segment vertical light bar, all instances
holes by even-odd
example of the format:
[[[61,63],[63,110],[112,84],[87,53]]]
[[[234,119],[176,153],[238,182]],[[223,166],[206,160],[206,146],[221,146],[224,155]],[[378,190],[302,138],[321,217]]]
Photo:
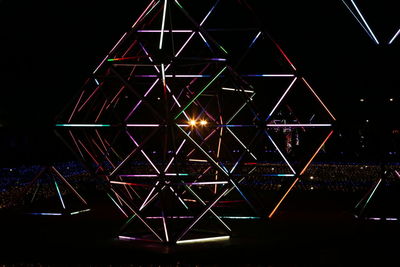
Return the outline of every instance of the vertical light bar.
[[[273,210],[269,215],[268,218],[271,218],[277,210],[278,208],[289,193],[295,185],[299,180],[299,178],[297,177],[290,187],[286,192],[282,198],[280,200]]]
[[[159,47],[160,51],[162,49],[163,41],[164,30],[165,24],[166,14],[167,4],[167,0],[164,0],[164,4],[163,13],[161,29],[160,38]]]
[[[55,186],[60,200],[64,210],[65,209],[66,209],[63,199],[61,194],[57,183],[56,180],[54,180]]]
[[[284,93],[275,106],[268,116],[266,120],[266,121],[272,116],[276,109],[280,104],[281,102],[287,94],[292,87],[295,82],[297,79],[297,77],[295,77],[289,86]]]
[[[164,64],[161,64],[161,69],[162,79],[163,87],[166,88],[166,85],[165,72]]]
[[[169,242],[169,238],[168,233],[166,222],[164,214],[162,214],[162,218],[164,231],[165,235],[166,241]]]
[[[389,42],[388,44],[391,45],[392,43],[400,33],[400,27],[399,29]]]
[[[303,76],[302,79],[303,81],[311,91],[313,94],[324,108],[328,113],[331,117],[332,119],[336,121],[336,119],[326,106],[315,92],[309,84],[305,79]]]
[[[357,6],[353,0],[351,0],[351,2],[355,8],[357,12],[361,18],[368,30],[372,36],[375,42],[379,45],[379,42],[372,31],[368,24],[362,15],[360,11]]]

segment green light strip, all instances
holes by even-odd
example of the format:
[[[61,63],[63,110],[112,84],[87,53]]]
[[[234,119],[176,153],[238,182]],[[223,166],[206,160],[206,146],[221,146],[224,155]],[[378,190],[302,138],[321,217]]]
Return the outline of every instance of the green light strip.
[[[226,66],[208,83],[189,103],[188,103],[182,111],[177,114],[174,118],[175,120],[197,99],[212,83],[224,72],[227,67]]]

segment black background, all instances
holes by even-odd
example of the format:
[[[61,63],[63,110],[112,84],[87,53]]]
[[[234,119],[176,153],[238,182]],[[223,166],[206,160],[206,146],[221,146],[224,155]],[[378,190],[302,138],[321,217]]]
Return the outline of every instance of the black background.
[[[73,158],[51,131],[54,118],[79,90],[83,83],[124,32],[128,30],[149,1],[142,0],[126,1],[121,0],[107,1],[70,1],[62,0],[56,1],[0,0],[0,140],[1,167]],[[399,73],[400,37],[390,46],[386,44],[400,27],[400,21],[396,7],[396,1],[358,1],[360,9],[382,45],[377,45],[371,40],[340,0],[317,0],[297,1],[293,0],[265,1],[248,1],[259,14],[266,28],[308,80],[337,118],[339,128],[332,142],[338,150],[348,150],[349,159],[360,159],[359,142],[362,129],[367,129],[371,148],[365,158],[376,158],[377,151],[385,145],[389,151],[395,149],[385,142],[391,138],[394,130],[399,128],[400,77]]]

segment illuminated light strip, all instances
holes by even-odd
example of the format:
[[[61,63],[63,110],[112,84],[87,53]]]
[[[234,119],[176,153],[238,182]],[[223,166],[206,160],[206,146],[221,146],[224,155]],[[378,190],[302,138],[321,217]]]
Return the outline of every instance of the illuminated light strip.
[[[165,218],[170,219],[192,219],[195,217],[193,216],[165,216]],[[150,217],[146,217],[146,219],[162,219],[162,217],[160,216],[148,216]]]
[[[166,85],[166,88],[170,94],[171,94],[174,101],[176,103],[179,108],[181,108],[181,106],[178,100],[172,92],[168,85]],[[189,122],[190,120],[189,116],[186,113],[186,112],[183,113],[185,117]]]
[[[141,186],[146,187],[150,185],[142,184],[128,182],[116,181],[110,181],[111,184],[115,184],[128,185],[137,186]]]
[[[189,176],[189,174],[185,173],[165,173],[165,176]]]
[[[331,124],[268,124],[265,126],[270,127],[330,127],[333,125]]]
[[[108,55],[110,55],[116,48],[127,34],[127,32],[125,32],[121,37],[119,40],[110,51]]]
[[[400,33],[400,27],[399,29],[389,42],[388,44],[391,45],[392,43]]]
[[[104,102],[104,103],[97,116],[94,122],[97,123],[105,107],[107,103],[107,98]]]
[[[165,236],[167,242],[169,242],[169,239],[167,227],[164,215],[162,217],[163,225]]]
[[[200,23],[199,25],[202,26],[213,11],[219,2],[221,0],[217,0],[215,4],[214,4],[210,10]],[[182,8],[183,8],[176,0],[175,2]]]
[[[143,101],[144,100],[139,100],[138,102],[128,115],[125,119],[126,122],[133,113],[139,106]],[[152,85],[147,91],[144,95],[144,98],[147,97],[147,96],[157,83],[158,83],[159,79],[156,79],[156,80]]]
[[[305,172],[307,168],[310,164],[314,158],[319,152],[330,137],[333,133],[334,131],[332,130],[325,139],[322,143],[318,148],[311,158],[300,173],[301,176],[304,172]]]
[[[261,219],[261,217],[253,216],[219,216],[220,218],[229,219]]]
[[[110,102],[107,107],[106,109],[108,109],[112,103],[116,102],[115,101],[121,93],[123,90],[124,88],[125,90],[125,86],[122,86],[121,88]]]
[[[344,0],[342,0],[343,3],[347,8],[353,16],[364,30],[372,40],[373,38],[369,31],[368,30],[359,19],[356,14],[354,14],[353,10],[350,8]]]
[[[194,182],[184,183],[182,184],[189,185],[211,185],[222,184],[226,184],[229,182],[227,181],[211,181],[207,182]]]
[[[271,218],[274,214],[283,201],[295,185],[299,180],[299,178],[297,177],[290,187],[286,192],[282,198],[280,200],[273,210],[269,215],[268,218]]]
[[[72,132],[70,131],[72,130],[68,130],[69,133],[75,145],[78,150],[78,153],[79,151],[81,157],[83,158],[81,159],[85,159],[85,157],[84,157],[82,152]]]
[[[231,117],[226,123],[227,124],[229,124],[241,111],[248,103],[250,101],[246,101]],[[253,99],[253,97],[257,94],[255,93],[251,95],[249,99],[251,102]]]
[[[263,174],[260,176],[271,176],[286,177],[292,177],[296,175],[294,174]]]
[[[228,172],[219,165],[207,152],[203,150],[203,148],[199,145],[198,145],[196,141],[189,136],[182,128],[177,125],[177,126],[192,143],[195,144],[195,145],[211,162],[227,176],[229,176]]]
[[[248,74],[244,75],[240,75],[243,77],[293,77],[296,75],[292,74]]]
[[[221,88],[222,90],[231,91],[243,92],[248,93],[253,93],[255,92],[250,90],[246,90],[231,88],[223,87]]]
[[[161,64],[161,69],[162,79],[163,87],[166,88],[166,81],[165,76],[166,78],[165,73],[164,64]]]
[[[180,49],[175,55],[175,57],[178,57],[183,50],[189,42],[193,37],[195,34],[195,32],[193,32],[189,37],[187,40]]]
[[[176,241],[176,244],[188,244],[199,243],[210,242],[225,241],[230,239],[230,236],[220,236],[218,237],[214,237],[204,238],[194,239],[182,240]]]
[[[362,209],[363,211],[371,199],[375,192],[382,180],[382,178],[380,178],[378,182],[368,198],[363,207]]]
[[[377,44],[379,45],[379,42],[370,28],[368,24],[362,15],[360,11],[353,0],[351,0],[351,2],[355,8],[357,12],[361,18],[367,28],[372,36],[376,43]]]
[[[398,177],[399,179],[400,177],[400,173],[396,170],[394,171],[395,173]]]
[[[131,174],[127,175],[118,175],[121,177],[157,177],[160,175],[156,174]]]
[[[151,2],[142,13],[136,21],[132,26],[131,28],[134,28],[140,20],[144,17],[146,13],[150,8],[152,9],[156,6],[157,6],[160,1],[159,1],[153,6],[152,6],[155,0],[152,0]]]
[[[72,112],[67,122],[68,122],[69,124],[72,119],[73,115],[74,115],[79,104],[83,95],[85,92],[85,90],[83,90],[80,95],[77,102],[76,103]]]
[[[260,31],[255,37],[249,47],[250,48],[254,45],[257,39],[258,39],[262,32]]]
[[[125,212],[118,204],[107,192],[107,195],[118,208],[124,215],[127,219],[129,217]]]
[[[211,49],[211,47],[207,41],[201,33],[202,32],[198,32],[198,33],[200,36],[202,40],[203,40],[207,47]]]
[[[244,143],[242,143],[240,139],[232,132],[233,131],[229,129],[229,126],[227,129],[231,134],[242,146],[254,159],[255,160],[257,160],[257,157],[246,147]]]
[[[160,36],[159,48],[161,51],[163,43],[163,39],[165,23],[166,14],[167,6],[167,0],[164,0],[164,4],[163,13],[161,29]]]
[[[178,241],[183,238],[192,227],[215,205],[230,189],[231,188],[227,188],[226,190],[211,203],[206,208],[200,215],[198,215],[196,219],[183,231],[177,239]],[[218,216],[217,218],[219,218]]]
[[[323,102],[315,92],[305,79],[305,78],[302,77],[302,79],[307,86],[318,100],[328,113],[335,122],[336,120],[336,119],[326,106]]]
[[[140,150],[141,152],[152,166],[156,171],[159,175],[160,173],[160,172],[150,159],[145,152],[141,149]],[[133,141],[137,148],[139,148],[139,144],[136,141],[128,131],[126,131],[131,140]]]
[[[181,33],[191,33],[194,31],[192,30],[170,30],[172,31],[168,30],[164,30],[164,32]],[[160,30],[139,30],[136,32],[149,33],[159,33],[162,31]]]
[[[69,213],[71,214],[69,215],[74,215],[86,212],[88,212],[92,209],[86,209],[82,210]]]
[[[45,213],[29,213],[27,214],[34,215],[38,215],[53,216],[60,216],[64,214],[60,213],[49,213],[43,212]]]
[[[100,84],[96,78],[94,78],[96,85],[100,85]]]
[[[104,62],[108,59],[109,55],[107,55],[98,66],[92,74],[95,74],[99,68],[103,65]]]
[[[83,108],[89,101],[98,90],[99,90],[100,86],[97,86],[95,90],[91,93],[84,103],[78,108],[78,112],[80,112]]]
[[[282,55],[283,55],[286,60],[290,65],[294,71],[298,71],[297,70],[294,65],[290,60],[288,57],[281,48],[275,41],[273,41],[275,45],[278,49]]]
[[[146,223],[146,221],[131,207],[122,197],[121,199],[128,208],[135,214],[148,229],[161,241],[163,241],[158,234],[154,231],[152,227]],[[111,188],[111,189],[118,197],[118,194]],[[133,219],[133,215],[132,218],[130,219]]]
[[[127,127],[158,127],[161,125],[159,124],[126,124]]]
[[[145,52],[146,56],[148,56],[149,60],[153,63],[153,59],[152,58],[149,54],[145,47],[143,46],[141,42],[139,42],[139,44],[144,52]],[[158,65],[153,65],[153,66],[156,70],[159,74],[160,72],[160,71],[157,66]]]
[[[61,127],[111,127],[111,125],[109,124],[57,124],[54,126]]]
[[[146,206],[149,199],[152,194],[158,185],[160,181],[157,181],[153,187],[143,203],[139,209],[139,211],[140,211]]]
[[[225,66],[208,84],[194,97],[192,99],[185,107],[184,109],[177,114],[174,118],[175,120],[197,99],[212,83],[224,72],[227,67],[228,66]]]
[[[87,205],[87,203],[84,199],[75,189],[64,177],[54,166],[51,166],[51,168],[53,171],[64,183],[85,205]]]
[[[189,210],[189,208],[186,204],[182,199],[173,189],[170,185],[169,188],[174,194],[186,209]]]
[[[209,162],[207,160],[197,159],[189,159],[189,162]]]
[[[268,135],[267,136],[277,150],[278,152],[284,160],[289,167],[293,173],[294,174],[296,173],[295,170],[294,170],[289,162],[280,150],[276,144],[267,132],[264,132]]]
[[[181,143],[176,152],[175,151],[175,155],[179,155],[178,154],[186,141],[186,139],[184,139]],[[174,160],[175,158],[175,156],[171,158],[170,162],[169,162],[164,170],[164,173],[167,172],[170,166]]]
[[[62,205],[63,209],[66,209],[61,193],[58,186],[57,182],[54,180],[55,186],[60,200]]]
[[[289,91],[290,90],[297,79],[297,77],[295,77],[289,86],[281,97],[268,116],[266,120],[267,121],[273,114],[277,108],[280,104],[281,102],[285,97]]]
[[[231,229],[218,215],[210,208],[209,210],[216,219],[230,232],[232,231]],[[190,193],[194,195],[201,204],[205,206],[207,205],[189,186],[185,185],[185,187]],[[185,201],[190,202],[198,202],[195,200],[189,199],[185,199]]]

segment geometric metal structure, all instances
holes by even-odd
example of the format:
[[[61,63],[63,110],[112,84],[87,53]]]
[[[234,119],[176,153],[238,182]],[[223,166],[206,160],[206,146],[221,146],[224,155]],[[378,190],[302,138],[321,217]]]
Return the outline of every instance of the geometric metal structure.
[[[232,218],[243,218],[243,213],[262,214],[253,204],[252,195],[245,192],[241,185],[255,173],[261,171],[264,176],[286,176],[293,181],[269,216],[273,215],[283,200],[298,181],[315,156],[332,134],[332,123],[335,118],[305,79],[297,74],[294,66],[277,43],[260,28],[247,4],[234,1],[201,1],[186,3],[180,1],[152,0],[129,30],[120,39],[96,69],[72,104],[57,119],[57,130],[76,153],[96,174],[109,182],[110,188],[108,195],[126,219],[120,235],[121,239],[147,239],[165,242],[183,243],[197,240],[203,230],[215,230],[218,225],[225,234],[218,231],[217,239],[228,239],[231,228],[226,221]],[[260,163],[270,159],[272,155],[285,165],[281,172],[265,172]],[[226,203],[245,203],[246,209],[227,208]],[[311,144],[304,139],[312,139]],[[240,197],[239,202],[234,194]]]
[[[380,44],[380,43],[377,37],[372,30],[367,21],[365,17],[362,13],[360,9],[356,4],[354,0],[341,0],[346,7],[371,39],[378,45]],[[400,33],[400,27],[388,41],[387,44],[390,45],[392,44]]]

